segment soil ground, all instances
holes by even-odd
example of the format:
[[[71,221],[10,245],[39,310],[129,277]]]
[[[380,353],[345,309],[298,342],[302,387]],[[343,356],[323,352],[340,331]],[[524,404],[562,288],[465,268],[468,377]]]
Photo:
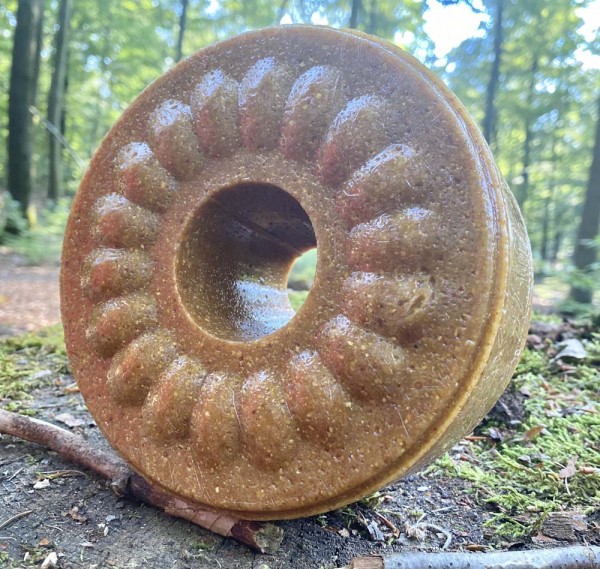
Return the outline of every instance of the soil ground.
[[[37,267],[27,266],[23,259],[0,246],[0,337],[20,332],[36,330],[60,321],[59,294],[59,268],[55,266],[43,266]]]
[[[600,516],[588,513],[586,523],[575,524],[563,535],[539,534],[514,540],[502,537],[487,523],[498,511],[496,506],[478,498],[469,479],[450,476],[438,470],[409,477],[387,488],[371,498],[329,514],[279,523],[286,534],[280,550],[274,555],[257,555],[245,547],[146,506],[119,499],[101,480],[39,446],[0,435],[0,567],[38,567],[52,551],[58,555],[58,567],[67,568],[266,568],[331,568],[345,566],[353,556],[400,551],[441,549],[479,551],[543,547],[579,543],[600,543]],[[20,267],[17,259],[5,252],[0,255],[0,332],[7,336],[59,321],[57,269]],[[15,364],[25,366],[32,357],[36,358],[35,387],[30,396],[17,402],[0,399],[0,406],[16,405],[16,410],[65,426],[99,446],[109,448],[77,392],[67,367],[56,366],[46,355],[23,351]],[[516,417],[523,417],[523,396],[512,389],[503,397],[490,416],[497,428],[509,430]],[[451,451],[449,459],[459,462],[468,454],[472,440],[464,439]],[[539,337],[544,340],[544,332],[538,330]]]

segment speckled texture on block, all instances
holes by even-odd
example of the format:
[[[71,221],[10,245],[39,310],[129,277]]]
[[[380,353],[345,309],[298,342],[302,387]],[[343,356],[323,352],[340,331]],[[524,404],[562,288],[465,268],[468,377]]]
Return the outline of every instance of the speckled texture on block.
[[[156,484],[209,508],[255,519],[284,518],[318,513],[353,501],[436,457],[478,422],[505,388],[522,349],[530,312],[531,257],[522,219],[481,135],[456,98],[416,60],[390,44],[363,34],[293,25],[252,32],[205,49],[182,62],[144,91],[106,137],[81,185],[67,226],[62,267],[62,309],[70,360],[86,402],[107,438],[135,469]],[[286,295],[287,274],[296,257],[317,245],[319,254],[315,281],[305,304],[295,315]]]

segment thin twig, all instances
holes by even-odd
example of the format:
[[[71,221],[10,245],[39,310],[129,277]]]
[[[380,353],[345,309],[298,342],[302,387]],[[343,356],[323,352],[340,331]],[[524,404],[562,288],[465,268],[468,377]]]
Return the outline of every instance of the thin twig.
[[[378,512],[374,511],[375,515],[393,532],[393,536],[397,538],[400,534],[400,530],[387,518]]]
[[[242,520],[227,514],[221,514],[208,510],[203,506],[181,499],[153,486],[129,468],[126,463],[115,455],[93,447],[83,438],[55,425],[42,421],[0,409],[0,434],[6,434],[40,444],[58,453],[64,458],[89,469],[110,482],[112,489],[120,496],[131,498],[162,509],[169,515],[185,519],[208,530],[223,536],[232,538],[262,553],[273,553],[278,549],[283,538],[283,529],[271,523]]]
[[[24,467],[21,467],[10,476],[6,481],[7,482],[9,482],[15,478],[19,473],[23,471]]]
[[[71,156],[77,165],[84,171],[86,167],[85,161],[81,159],[56,126],[46,119],[39,110],[35,106],[31,105],[29,108],[30,113],[38,119],[43,125],[63,146]]]
[[[32,510],[28,510],[24,511],[14,515],[3,522],[0,523],[0,530],[5,528],[7,527],[14,522],[32,513],[34,511]]]

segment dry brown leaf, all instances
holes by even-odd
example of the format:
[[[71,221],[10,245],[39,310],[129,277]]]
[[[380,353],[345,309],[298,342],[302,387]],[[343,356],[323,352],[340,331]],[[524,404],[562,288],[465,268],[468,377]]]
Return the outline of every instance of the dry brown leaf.
[[[537,425],[529,429],[523,436],[523,440],[526,441],[530,441],[534,439],[544,430],[545,426],[541,425]]]
[[[559,471],[560,478],[565,479],[571,478],[573,476],[577,473],[576,465],[576,459],[571,457],[568,461],[566,466]]]

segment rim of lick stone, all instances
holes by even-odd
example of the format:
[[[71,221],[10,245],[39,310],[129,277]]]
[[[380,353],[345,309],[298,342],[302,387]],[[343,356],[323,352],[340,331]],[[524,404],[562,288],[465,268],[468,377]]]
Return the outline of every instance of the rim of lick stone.
[[[316,27],[290,26],[251,32],[209,47],[186,59],[145,90],[111,130],[94,157],[75,200],[66,233],[61,278],[63,320],[72,367],[90,411],[112,445],[139,473],[168,491],[212,509],[251,519],[271,519],[316,514],[356,500],[435,458],[476,425],[501,394],[516,367],[530,317],[531,255],[521,215],[477,128],[450,91],[412,57],[388,43],[363,34]],[[286,295],[287,274],[296,257],[315,246],[319,248],[315,282],[305,303],[295,315]]]

